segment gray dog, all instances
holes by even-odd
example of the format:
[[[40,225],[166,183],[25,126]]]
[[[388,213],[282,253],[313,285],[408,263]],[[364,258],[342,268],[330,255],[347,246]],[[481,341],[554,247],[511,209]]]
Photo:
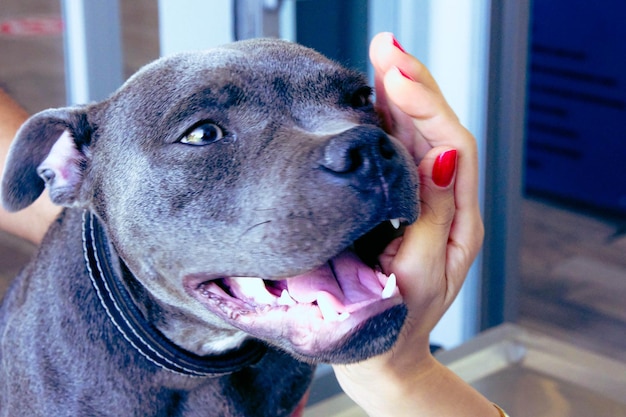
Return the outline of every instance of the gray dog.
[[[18,133],[10,152],[2,182],[2,201],[9,210],[19,210],[31,204],[46,187],[53,202],[66,208],[47,233],[36,257],[15,280],[0,309],[0,416],[290,416],[309,385],[316,362],[351,363],[382,353],[394,344],[407,312],[392,275],[384,275],[376,261],[385,246],[418,216],[418,184],[413,161],[403,147],[381,130],[363,77],[301,46],[280,41],[260,40],[237,43],[201,53],[188,53],[158,60],[142,69],[106,101],[89,105],[44,111],[30,118]]]

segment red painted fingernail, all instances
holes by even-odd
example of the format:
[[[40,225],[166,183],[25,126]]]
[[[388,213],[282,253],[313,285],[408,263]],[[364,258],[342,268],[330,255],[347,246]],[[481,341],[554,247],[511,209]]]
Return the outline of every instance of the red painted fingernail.
[[[394,36],[392,37],[393,41],[393,45],[402,52],[405,53],[406,53],[405,49],[404,49]]]
[[[436,159],[433,167],[432,176],[433,182],[440,187],[446,187],[450,185],[455,173],[457,161],[457,152],[455,149],[451,149],[440,154]]]
[[[396,67],[401,75],[405,78],[411,81],[415,81],[410,75],[400,69],[401,68]]]

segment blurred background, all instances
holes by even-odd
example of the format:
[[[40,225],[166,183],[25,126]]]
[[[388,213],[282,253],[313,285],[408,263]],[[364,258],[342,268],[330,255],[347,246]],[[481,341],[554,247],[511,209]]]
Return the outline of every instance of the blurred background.
[[[481,196],[487,235],[483,252],[472,269],[463,292],[433,334],[433,343],[451,349],[504,322],[552,337],[619,362],[626,362],[626,83],[625,4],[620,0],[591,3],[581,0],[487,1],[439,0],[98,0],[2,0],[0,7],[0,85],[31,113],[47,108],[103,99],[146,62],[183,50],[207,48],[235,40],[263,36],[280,37],[307,45],[372,77],[367,55],[368,42],[376,32],[393,31],[406,50],[421,59],[432,71],[453,108],[478,141],[481,153]],[[30,244],[0,233],[0,295],[34,250]]]

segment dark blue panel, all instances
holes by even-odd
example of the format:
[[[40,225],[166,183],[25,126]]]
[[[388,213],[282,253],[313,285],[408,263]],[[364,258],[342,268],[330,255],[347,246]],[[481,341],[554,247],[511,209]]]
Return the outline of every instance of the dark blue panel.
[[[526,186],[528,191],[546,194],[585,204],[600,209],[626,213],[626,2],[622,0],[604,0],[600,2],[590,2],[586,0],[535,0],[533,4],[526,156]]]

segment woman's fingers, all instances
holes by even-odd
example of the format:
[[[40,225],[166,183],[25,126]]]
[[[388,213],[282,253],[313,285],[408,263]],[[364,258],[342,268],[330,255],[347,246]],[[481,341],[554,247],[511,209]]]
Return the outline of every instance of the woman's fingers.
[[[381,75],[385,74],[394,67],[398,68],[407,75],[422,84],[427,88],[440,94],[438,85],[426,67],[418,60],[404,51],[391,33],[380,33],[373,38],[370,46],[369,53],[371,62],[377,74]]]
[[[482,241],[483,228],[480,219],[478,193],[478,152],[475,140],[469,131],[462,126],[457,117],[445,100],[437,84],[427,68],[416,59],[403,51],[391,33],[381,33],[373,39],[370,48],[370,57],[375,70],[375,77],[377,96],[377,105],[385,121],[388,131],[402,142],[412,155],[417,163],[434,147],[447,146],[455,148],[458,152],[458,180],[456,180],[456,196],[457,220],[451,232],[451,243],[458,246],[458,252],[475,256]],[[461,255],[455,255],[455,260]]]
[[[375,70],[375,85],[377,96],[377,106],[390,132],[403,141],[411,152],[416,145],[420,145],[414,138],[415,129],[414,122],[421,124],[418,128],[421,135],[427,135],[429,127],[435,120],[437,125],[450,120],[456,121],[456,117],[445,101],[437,84],[428,70],[421,62],[404,52],[390,33],[383,33],[378,35],[372,40],[370,48],[370,57]],[[424,155],[418,152],[413,155],[418,160]],[[440,144],[430,144],[431,148]],[[442,122],[438,121],[443,116]]]

